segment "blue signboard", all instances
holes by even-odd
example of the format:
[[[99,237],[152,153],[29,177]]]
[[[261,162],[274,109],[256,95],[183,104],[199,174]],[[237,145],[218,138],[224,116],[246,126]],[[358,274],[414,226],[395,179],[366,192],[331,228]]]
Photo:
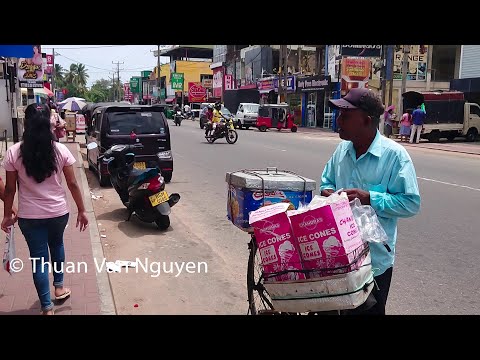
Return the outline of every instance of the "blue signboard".
[[[0,56],[5,57],[26,58],[32,58],[34,54],[33,49],[33,45],[0,45]]]

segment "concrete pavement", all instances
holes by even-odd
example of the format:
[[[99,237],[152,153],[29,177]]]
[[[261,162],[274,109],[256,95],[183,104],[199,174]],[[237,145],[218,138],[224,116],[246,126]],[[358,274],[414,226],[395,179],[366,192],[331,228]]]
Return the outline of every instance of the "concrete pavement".
[[[64,241],[66,257],[65,278],[65,285],[73,291],[71,297],[64,301],[56,303],[55,310],[56,315],[84,315],[115,314],[115,309],[108,278],[106,272],[97,272],[97,266],[101,264],[104,257],[100,242],[86,177],[78,143],[65,143],[77,160],[75,166],[75,174],[83,195],[89,221],[89,226],[86,231],[80,233],[76,227],[77,210],[68,188],[66,190],[71,211],[68,224],[64,234]],[[28,248],[22,234],[17,225],[15,233],[16,256],[25,264],[22,270],[12,275],[1,269],[0,274],[0,314],[30,314],[35,315],[39,314],[40,308],[38,297],[33,283],[29,258]],[[3,167],[0,171],[2,178],[6,175]],[[67,271],[69,263],[76,266]],[[3,203],[0,201],[0,210],[3,214]]]
[[[400,220],[396,262],[391,293],[387,308],[389,314],[480,314],[480,302],[476,299],[480,293],[480,280],[475,275],[480,269],[477,259],[480,255],[480,249],[476,227],[480,189],[478,182],[480,176],[479,157],[473,155],[426,149],[413,146],[407,148],[415,164],[422,197],[422,206],[420,214],[413,218]],[[248,252],[245,247],[249,237],[226,220],[226,193],[225,172],[248,168],[263,168],[270,166],[291,170],[318,181],[324,166],[339,143],[338,136],[318,136],[314,134],[271,131],[262,134],[256,130],[240,130],[238,142],[231,146],[223,139],[211,144],[207,144],[197,122],[184,121],[181,127],[171,126],[173,150],[175,159],[172,187],[187,199],[174,212],[199,239],[210,247],[214,258],[221,256],[226,263],[229,274],[236,274],[236,278],[228,278],[231,286],[240,300],[238,307],[245,310],[246,290],[244,284]],[[194,297],[195,301],[202,302],[200,298]]]

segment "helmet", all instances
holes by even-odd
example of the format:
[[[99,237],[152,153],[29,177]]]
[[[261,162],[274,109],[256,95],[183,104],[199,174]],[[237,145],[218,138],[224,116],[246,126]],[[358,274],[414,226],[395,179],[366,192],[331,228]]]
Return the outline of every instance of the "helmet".
[[[211,110],[213,110],[213,106],[210,104],[208,104],[207,108]]]
[[[220,102],[216,102],[214,106],[215,109],[219,111],[221,110],[221,104]]]

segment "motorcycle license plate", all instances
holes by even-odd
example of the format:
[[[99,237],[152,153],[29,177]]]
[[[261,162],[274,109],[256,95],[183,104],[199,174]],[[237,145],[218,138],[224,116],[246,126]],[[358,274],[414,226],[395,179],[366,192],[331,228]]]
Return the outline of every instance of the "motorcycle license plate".
[[[162,191],[149,197],[149,199],[151,203],[154,207],[169,200],[169,197],[166,191]]]
[[[136,169],[142,170],[146,169],[146,165],[145,162],[135,162],[133,167]]]

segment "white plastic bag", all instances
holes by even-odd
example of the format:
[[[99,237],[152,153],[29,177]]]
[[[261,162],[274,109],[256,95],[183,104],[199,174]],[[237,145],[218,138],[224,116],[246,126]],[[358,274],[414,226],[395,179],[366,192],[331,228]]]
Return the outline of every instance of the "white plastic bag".
[[[11,262],[15,259],[16,255],[15,254],[14,230],[14,226],[10,226],[10,231],[6,234],[5,251],[4,249],[3,260],[3,266],[5,270],[11,274],[15,273],[14,272],[10,267]]]
[[[380,223],[377,216],[375,210],[371,206],[367,205],[362,205],[359,199],[355,198],[354,200],[350,202],[350,203],[354,217],[361,234],[363,241],[370,242],[383,243],[387,250],[390,252],[391,250],[387,243],[388,237],[383,227]]]

